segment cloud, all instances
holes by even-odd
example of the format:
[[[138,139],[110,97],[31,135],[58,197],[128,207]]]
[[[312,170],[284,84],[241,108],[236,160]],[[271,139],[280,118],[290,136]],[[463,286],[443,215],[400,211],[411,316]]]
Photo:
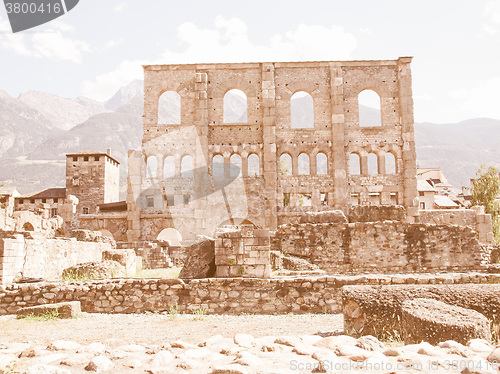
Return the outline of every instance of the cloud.
[[[158,59],[148,60],[124,61],[112,71],[98,76],[95,80],[88,80],[82,83],[82,91],[84,95],[100,101],[107,100],[121,87],[136,79],[143,79],[143,73],[141,64],[171,64],[213,62],[249,62],[272,61],[323,60],[342,60],[351,58],[351,54],[356,46],[356,38],[341,27],[333,25],[329,27],[314,25],[301,24],[295,30],[275,35],[263,45],[254,44],[249,38],[247,24],[238,18],[227,18],[219,16],[214,19],[214,28],[202,28],[190,22],[182,23],[177,30],[177,38],[182,46],[180,52],[168,49],[163,52]]]
[[[125,42],[124,38],[121,38],[117,39],[109,40],[109,41],[105,43],[105,49],[113,48],[114,47],[125,43]]]
[[[115,12],[120,12],[126,9],[127,9],[128,5],[126,2],[123,2],[117,5],[113,8]]]
[[[179,52],[166,49],[162,56],[165,63],[227,62],[272,61],[305,60],[335,60],[348,59],[356,46],[357,41],[353,35],[348,33],[341,27],[334,25],[327,27],[319,25],[309,25],[301,24],[295,30],[273,36],[266,45],[255,45],[249,39],[247,26],[241,19],[218,16],[215,20],[213,28],[201,28],[192,23],[185,23],[179,26],[177,36],[184,46],[184,50]]]
[[[122,62],[115,70],[98,76],[93,80],[86,80],[82,82],[82,92],[84,96],[100,101],[105,101],[112,97],[113,94],[120,88],[128,84],[133,80],[138,79],[143,79],[143,72],[142,65],[150,63],[150,62],[143,60],[137,60],[129,61],[128,60]]]
[[[59,31],[55,32],[51,32],[37,33],[33,35],[32,40],[35,56],[47,58],[54,60],[69,61],[77,63],[82,63],[82,53],[91,51],[89,44],[85,42],[64,37]]]
[[[0,49],[9,50],[19,55],[28,57],[45,58],[57,61],[68,61],[76,63],[81,63],[83,59],[83,53],[90,53],[91,49],[88,43],[65,36],[60,31],[69,32],[74,31],[73,27],[62,22],[57,22],[51,23],[51,29],[41,32],[35,32],[29,39],[22,34],[13,34],[8,23],[0,18]]]
[[[500,30],[500,0],[490,0],[485,3],[483,13],[485,17],[485,21],[483,25],[483,30],[490,34],[497,34]]]

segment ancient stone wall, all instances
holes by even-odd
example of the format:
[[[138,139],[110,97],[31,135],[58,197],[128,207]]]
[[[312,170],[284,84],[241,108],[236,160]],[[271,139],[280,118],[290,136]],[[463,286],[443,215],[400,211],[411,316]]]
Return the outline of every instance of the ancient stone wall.
[[[492,218],[490,214],[485,214],[484,207],[478,206],[471,209],[451,209],[429,210],[419,210],[418,222],[426,224],[440,224],[466,226],[474,228],[478,234],[478,238],[481,243],[493,243],[494,238],[492,228]]]
[[[0,281],[2,285],[10,284],[15,278],[20,276],[55,280],[60,278],[63,269],[80,263],[94,261],[101,261],[103,251],[112,249],[111,243],[97,242],[84,242],[78,241],[74,238],[70,239],[49,239],[38,233],[27,233],[23,234],[11,232],[1,232],[0,241]]]
[[[395,205],[383,206],[362,206],[358,205],[356,206],[351,206],[349,210],[348,221],[352,223],[357,222],[373,222],[389,220],[394,221],[398,221],[402,222],[406,221],[406,212],[404,207]]]
[[[208,314],[235,314],[248,313],[252,314],[321,313],[342,313],[342,303],[340,289],[345,285],[432,284],[494,283],[500,283],[500,274],[462,273],[441,274],[387,275],[333,276],[258,279],[246,278],[219,278],[184,280],[176,279],[118,279],[97,281],[48,283],[13,285],[6,287],[0,287],[0,315],[14,313],[21,307],[75,300],[81,301],[83,312],[112,313],[168,312],[171,307],[182,313],[191,313],[203,307]]]
[[[270,235],[268,230],[256,229],[251,225],[242,225],[237,228],[227,230],[217,233],[215,243],[215,254],[216,276],[221,278],[232,277],[269,278],[271,274],[270,253]]]
[[[127,199],[129,206],[128,241],[149,240],[163,227],[177,228],[185,239],[194,239],[196,234],[213,235],[216,229],[231,219],[248,220],[262,228],[277,229],[280,209],[285,213],[287,206],[310,205],[310,210],[340,209],[346,214],[350,205],[377,205],[398,204],[410,208],[416,195],[416,157],[414,139],[410,65],[411,58],[404,57],[397,60],[381,61],[315,62],[179,65],[153,65],[144,67],[145,95],[142,151],[129,152],[129,181]],[[381,105],[381,125],[360,127],[358,95],[366,89],[373,90],[379,97]],[[240,89],[246,97],[246,118],[235,123],[225,121],[225,96],[231,89]],[[308,95],[312,101],[312,127],[292,123],[292,96],[297,93]],[[162,110],[159,99],[168,91],[175,93],[180,101],[180,113],[173,122],[166,123],[159,118]],[[239,169],[233,179],[229,167],[224,167],[225,183],[216,182],[213,163],[217,159],[227,165],[237,165]],[[350,162],[352,155],[357,155],[360,173],[351,173]],[[291,168],[285,173],[281,166],[281,155],[291,159]],[[386,158],[394,158],[394,169],[386,169]],[[368,169],[368,160],[375,158],[376,171]],[[251,167],[251,158],[258,163]]]
[[[340,224],[315,224],[309,223],[294,225],[281,225],[274,235],[272,249],[307,259],[329,273],[393,272],[426,272],[437,271],[482,269],[489,263],[490,257],[489,249],[479,243],[476,232],[469,227],[449,225],[412,224],[393,221],[375,222]]]

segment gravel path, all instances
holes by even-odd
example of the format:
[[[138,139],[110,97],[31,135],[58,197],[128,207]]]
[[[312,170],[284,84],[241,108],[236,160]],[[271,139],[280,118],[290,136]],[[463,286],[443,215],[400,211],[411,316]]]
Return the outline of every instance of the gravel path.
[[[192,343],[198,343],[214,335],[221,334],[225,337],[231,337],[239,333],[244,333],[259,337],[273,335],[303,335],[338,331],[343,329],[343,319],[342,314],[306,315],[245,315],[241,316],[223,315],[207,315],[203,316],[187,315],[129,314],[93,314],[83,313],[81,317],[75,319],[43,321],[19,320],[12,316],[0,316],[0,343],[17,342],[35,342],[46,343],[59,339],[76,341],[82,344],[110,339],[121,339],[128,343],[158,344],[162,341],[171,341],[179,339]]]

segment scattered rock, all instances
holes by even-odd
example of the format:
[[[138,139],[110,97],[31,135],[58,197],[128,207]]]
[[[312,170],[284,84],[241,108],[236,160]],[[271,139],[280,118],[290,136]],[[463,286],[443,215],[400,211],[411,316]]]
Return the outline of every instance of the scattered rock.
[[[61,340],[56,340],[49,344],[47,347],[48,350],[58,351],[61,350],[76,350],[80,348],[81,346],[79,343],[71,341]]]
[[[237,364],[230,364],[232,365],[220,366],[216,367],[209,373],[212,374],[247,374],[249,373],[245,367],[241,365]]]
[[[242,347],[249,348],[251,348],[254,344],[254,338],[252,335],[246,334],[236,334],[234,338],[234,343]]]
[[[173,361],[173,356],[171,352],[164,350],[154,354],[150,364],[153,367],[162,367],[168,365],[169,363]]]
[[[99,372],[99,373],[108,371],[114,368],[114,365],[112,361],[105,356],[100,355],[102,356],[97,356],[92,359],[85,368],[85,370]]]
[[[376,351],[380,350],[384,348],[384,344],[381,342],[375,337],[371,335],[367,335],[359,338],[356,343],[355,346],[366,350],[369,351]]]
[[[22,372],[24,374],[71,374],[71,372],[67,369],[54,366],[39,364],[38,365],[34,365],[29,367]]]
[[[319,347],[324,347],[333,350],[340,346],[347,345],[355,346],[357,342],[358,341],[354,338],[346,335],[337,335],[339,336],[334,336],[323,338],[314,344],[314,346]]]

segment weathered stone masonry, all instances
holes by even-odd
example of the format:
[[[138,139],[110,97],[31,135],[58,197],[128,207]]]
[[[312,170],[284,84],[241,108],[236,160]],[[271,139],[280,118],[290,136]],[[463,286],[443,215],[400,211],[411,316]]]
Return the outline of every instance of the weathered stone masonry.
[[[189,313],[202,307],[210,314],[238,314],[243,313],[260,314],[313,313],[342,313],[340,288],[346,285],[431,284],[500,283],[500,274],[467,273],[443,274],[384,275],[334,276],[259,279],[251,278],[234,278],[228,279],[214,278],[190,280],[170,279],[122,279],[65,283],[15,284],[5,288],[0,286],[0,314],[13,314],[21,307],[75,300],[81,301],[83,312],[116,313],[169,312],[170,307],[177,308],[178,312]]]
[[[127,241],[152,240],[166,227],[176,227],[185,239],[194,239],[196,234],[213,235],[218,226],[231,219],[249,220],[260,228],[276,229],[280,213],[295,207],[285,207],[284,196],[290,194],[290,205],[298,204],[300,194],[311,195],[313,211],[336,208],[347,212],[354,194],[358,204],[373,204],[376,195],[376,204],[399,204],[411,209],[416,195],[416,159],[413,126],[413,106],[411,88],[410,57],[404,57],[397,60],[381,61],[315,62],[180,65],[159,65],[145,66],[145,97],[142,151],[129,152],[128,220]],[[242,159],[242,174],[239,182],[230,186],[224,199],[192,198],[201,196],[200,187],[208,183],[201,174],[181,175],[184,157],[191,157],[194,170],[208,168],[208,174],[212,177],[211,163],[215,156],[221,156],[227,164],[235,154]],[[380,95],[382,126],[359,127],[358,94],[365,89],[372,89]],[[300,90],[310,94],[314,102],[314,127],[298,129],[291,127],[291,96]],[[247,95],[247,123],[223,123],[224,95],[236,87]],[[174,91],[180,95],[180,124],[161,124],[158,118],[159,97],[166,91]],[[310,161],[310,175],[299,175],[298,170],[298,156],[305,153]],[[280,157],[287,153],[292,159],[292,175],[280,174]],[[321,153],[327,156],[327,173],[316,174],[316,156]],[[360,157],[360,175],[351,175],[348,165],[352,153]],[[259,172],[255,175],[248,174],[248,157],[255,154],[259,161]],[[368,154],[375,154],[378,160],[378,174],[368,175]],[[392,174],[385,171],[385,156],[390,153],[396,158],[396,171]],[[175,176],[167,178],[163,175],[165,159],[173,157]],[[147,177],[147,159],[153,157],[157,162],[154,176]]]
[[[482,270],[490,261],[490,249],[478,241],[477,233],[469,227],[450,225],[413,224],[394,221],[379,222],[335,223],[310,223],[281,225],[276,232],[271,249],[304,258],[330,273],[354,274],[366,272],[410,272],[453,271]]]

